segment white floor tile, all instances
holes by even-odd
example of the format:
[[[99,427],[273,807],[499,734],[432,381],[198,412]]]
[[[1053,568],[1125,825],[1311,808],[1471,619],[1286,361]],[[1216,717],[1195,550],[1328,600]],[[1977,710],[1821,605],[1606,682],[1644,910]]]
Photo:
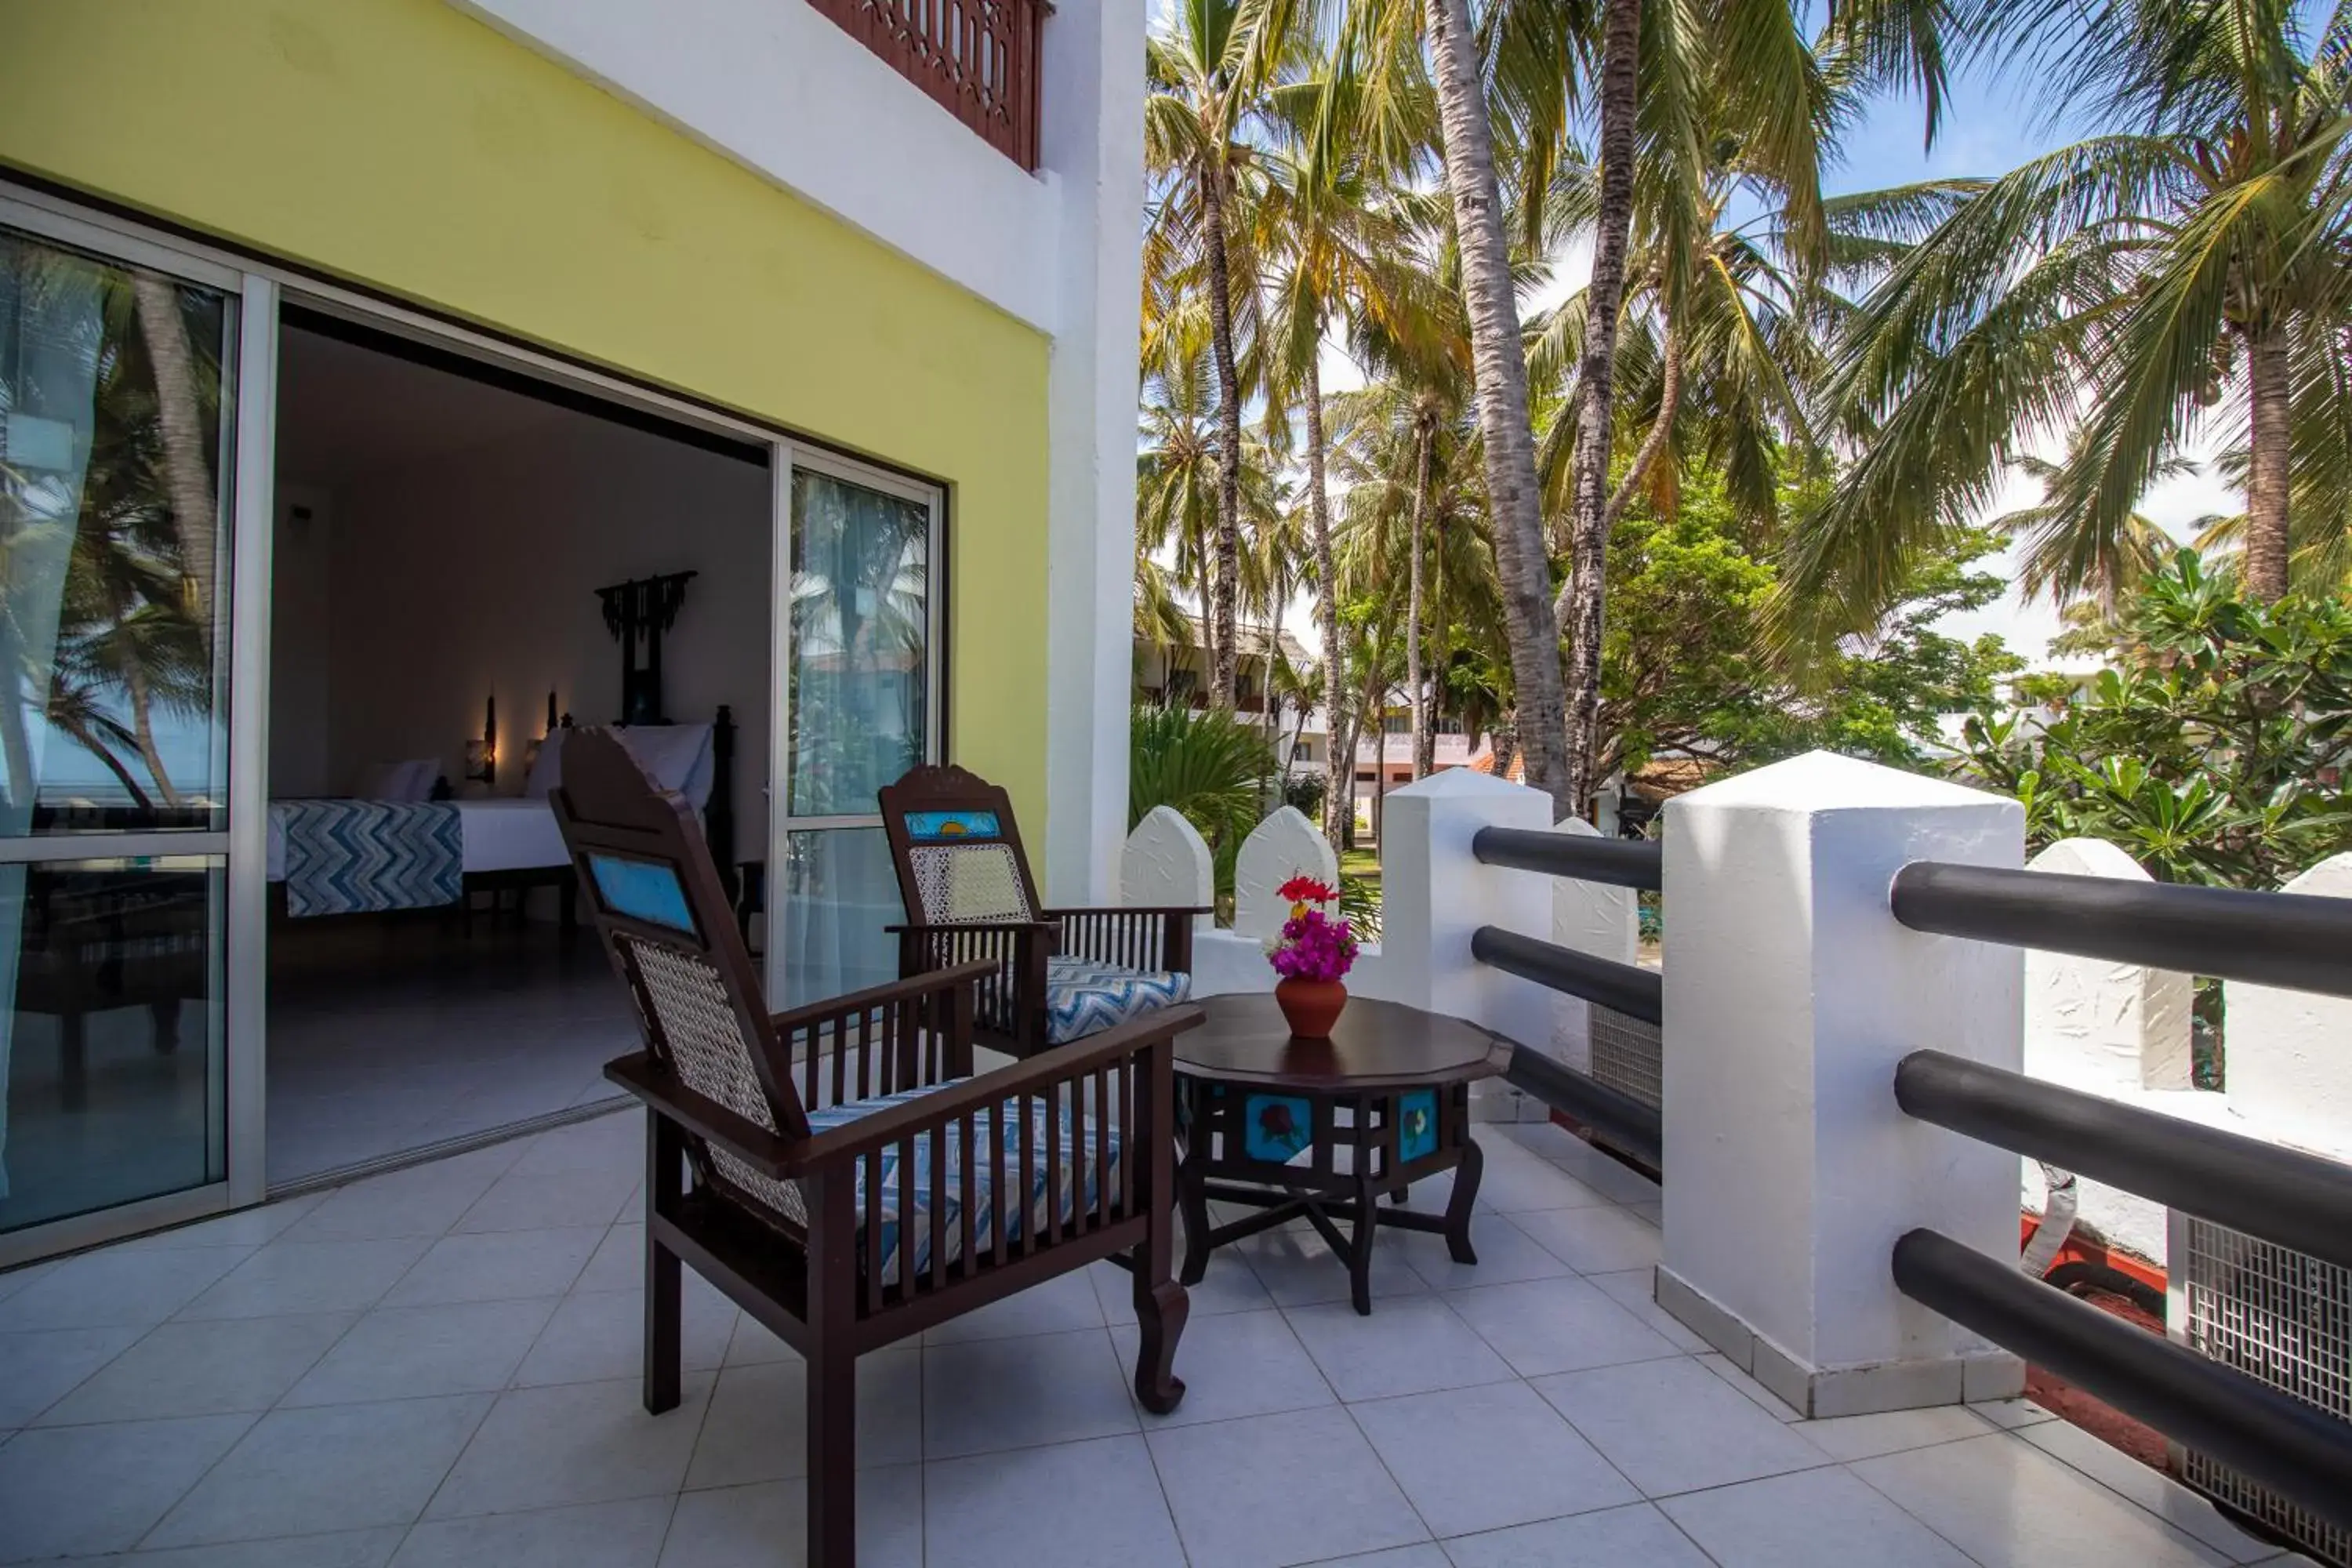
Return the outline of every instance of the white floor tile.
[[[499,1232],[590,1226],[603,1226],[614,1224],[640,1177],[634,1170],[601,1169],[548,1173],[508,1173],[488,1189],[454,1227],[459,1233]]]
[[[1478,1130],[1477,1137],[1482,1145],[1490,1149],[1498,1142],[1508,1142],[1538,1156],[1548,1159],[1580,1158],[1591,1152],[1590,1145],[1567,1129],[1550,1121],[1540,1121],[1490,1124]]]
[[[1446,1302],[1523,1377],[1677,1355],[1677,1349],[1586,1279],[1570,1277],[1531,1280],[1452,1292]]]
[[[1705,1555],[1651,1504],[1640,1504],[1448,1540],[1444,1543],[1454,1568],[1713,1568]]]
[[[516,1373],[515,1383],[526,1386],[619,1380],[641,1375],[643,1362],[643,1297],[640,1291],[575,1292],[562,1301]],[[740,1315],[733,1303],[688,1270],[682,1284],[682,1364],[687,1371],[709,1371],[721,1365]]]
[[[656,1568],[674,1507],[671,1498],[660,1498],[421,1523],[411,1531],[393,1560],[392,1568]]]
[[[625,1223],[639,1215],[634,1207],[624,1211],[623,1223],[611,1226],[572,1289],[581,1292],[642,1289],[645,1274],[644,1247],[646,1232],[642,1223]]]
[[[1437,1296],[1376,1301],[1370,1317],[1359,1315],[1345,1302],[1297,1309],[1286,1313],[1295,1331],[1340,1398],[1351,1402],[1507,1380],[1513,1375],[1507,1363]]]
[[[1984,1426],[1965,1406],[1948,1405],[1805,1422],[1794,1428],[1805,1438],[1840,1460],[1850,1460],[1983,1436]]]
[[[1706,1354],[1710,1348],[1706,1342],[1657,1303],[1654,1298],[1655,1268],[1638,1268],[1630,1270],[1586,1275],[1589,1280],[1682,1352],[1696,1354]]]
[[[420,1237],[309,1243],[282,1239],[259,1249],[183,1309],[179,1316],[191,1321],[362,1310],[378,1301],[425,1252],[429,1243]]]
[[[134,1343],[143,1332],[138,1326],[110,1328],[63,1329],[0,1334],[0,1429],[12,1429],[27,1424]]]
[[[1154,1430],[1146,1436],[1185,1549],[1193,1563],[1227,1568],[1276,1568],[1426,1541],[1429,1533],[1347,1411],[1333,1408],[1255,1417],[1206,1426]]]
[[[1107,1331],[1097,1329],[1068,1333],[923,1347],[925,1457],[936,1458],[1109,1436],[1136,1431],[1139,1421],[1128,1399],[1126,1372],[1118,1363]]]
[[[128,1551],[243,1436],[254,1419],[247,1415],[214,1416],[21,1432],[0,1449],[0,1561]]]
[[[1442,1547],[1433,1542],[1323,1560],[1311,1568],[1453,1568],[1450,1561]]]
[[[2014,1430],[2054,1419],[2054,1414],[2030,1400],[2021,1398],[1973,1404],[1966,1407],[1991,1426],[2006,1430]]]
[[[68,1258],[0,1302],[0,1332],[151,1325],[166,1320],[253,1255],[253,1248],[238,1247],[179,1249],[103,1249]]]
[[[1687,1357],[1596,1369],[1538,1380],[1533,1385],[1644,1493],[1652,1498],[1824,1465],[1828,1457]]]
[[[796,1480],[685,1493],[677,1501],[660,1561],[660,1568],[805,1568],[805,1483]],[[857,1568],[925,1568],[923,1468],[911,1466],[860,1473],[856,1506]],[[934,1563],[953,1563],[952,1554],[942,1553]]]
[[[938,1325],[924,1335],[924,1343],[938,1344],[1103,1327],[1105,1315],[1087,1271],[1077,1270],[1049,1278],[1039,1284]]]
[[[739,1312],[730,1336],[724,1349],[724,1364],[730,1367],[798,1359],[798,1352],[750,1314]]]
[[[403,1527],[385,1528],[145,1552],[79,1563],[75,1568],[384,1568],[407,1532]]]
[[[435,1167],[425,1166],[412,1172],[355,1184],[334,1191],[285,1234],[292,1241],[341,1241],[439,1236],[456,1223],[488,1186],[490,1177],[475,1178],[464,1173],[438,1179],[404,1180],[400,1177],[439,1175]]]
[[[0,1272],[0,1300],[4,1300],[58,1267],[56,1259],[16,1267]]]
[[[1507,1142],[1488,1150],[1476,1198],[1480,1206],[1503,1214],[1605,1205],[1612,1200],[1555,1165]]]
[[[1747,1373],[1741,1371],[1720,1353],[1709,1352],[1694,1358],[1703,1366],[1774,1418],[1786,1423],[1795,1423],[1804,1419],[1802,1413],[1781,1399]]]
[[[2122,1499],[2014,1435],[1990,1434],[1982,1437],[1860,1461],[1851,1469],[1987,1568],[2036,1568],[2050,1563],[2131,1564],[2135,1568],[2175,1568],[2227,1562],[2226,1558]]]
[[[125,1249],[172,1249],[194,1247],[257,1247],[276,1238],[321,1203],[327,1194],[310,1194],[257,1205],[217,1217],[151,1234],[121,1244]]]
[[[1182,1568],[1186,1563],[1145,1440],[1132,1435],[932,1463],[923,1475],[924,1527],[936,1560],[969,1568]]]
[[[657,1416],[644,1410],[638,1380],[513,1390],[500,1395],[431,1500],[426,1515],[436,1519],[660,1496],[679,1490],[704,1415],[711,1384],[708,1375],[688,1375],[680,1405]]]
[[[2025,1439],[2112,1490],[2240,1563],[2258,1563],[2276,1553],[2277,1548],[2236,1528],[2204,1497],[2065,1421],[2050,1421],[2021,1429]]]
[[[625,1110],[553,1130],[535,1138],[512,1169],[521,1174],[562,1173],[578,1171],[625,1170],[633,1177],[642,1174],[646,1155],[646,1113],[633,1104]]]
[[[43,1424],[77,1424],[267,1411],[353,1325],[352,1313],[162,1324],[42,1416]]]
[[[1626,1204],[1659,1201],[1662,1193],[1659,1184],[1640,1174],[1619,1161],[1588,1145],[1579,1153],[1572,1153],[1555,1161],[1568,1173],[1616,1203]]]
[[[414,1522],[491,1403],[486,1396],[459,1396],[273,1413],[262,1418],[159,1524],[145,1543],[156,1547],[225,1542]]]
[[[1599,1273],[1654,1267],[1661,1258],[1661,1232],[1621,1208],[1612,1205],[1524,1213],[1513,1215],[1514,1223],[1549,1251],[1580,1273]]]
[[[797,1360],[733,1368],[719,1373],[684,1484],[691,1489],[797,1479],[808,1474],[805,1366]],[[861,1468],[920,1462],[922,1456],[922,1355],[919,1347],[898,1345],[861,1357],[857,1364],[857,1464]]]
[[[1337,1404],[1337,1397],[1280,1311],[1270,1310],[1191,1319],[1178,1344],[1173,1370],[1187,1384],[1185,1397],[1175,1411],[1166,1415],[1142,1415],[1145,1426],[1188,1425]],[[1120,1367],[1132,1369],[1140,1338],[1133,1327],[1113,1329],[1112,1336]]]
[[[1698,1492],[1663,1500],[1661,1509],[1724,1568],[1972,1568],[1966,1556],[1851,1474],[1832,1468],[1808,1471]]]
[[[563,1295],[572,1286],[607,1233],[598,1227],[572,1227],[499,1233],[450,1235],[437,1239],[383,1300],[385,1306],[414,1306]]]
[[[351,1404],[389,1399],[499,1391],[505,1386],[557,1305],[552,1298],[531,1300],[470,1302],[423,1307],[380,1308],[364,1317],[285,1396],[288,1406]]]
[[[1189,1316],[1194,1321],[1208,1316],[1258,1310],[1273,1305],[1273,1300],[1237,1249],[1227,1249],[1213,1255],[1202,1282],[1187,1288]],[[1114,1264],[1102,1261],[1086,1271],[1093,1282],[1107,1323],[1115,1326],[1135,1322],[1132,1273]]]
[[[1360,1404],[1350,1408],[1357,1421],[1427,1526],[1441,1538],[1639,1501],[1635,1489],[1526,1384],[1515,1382]]]
[[[1379,1247],[1396,1249],[1418,1276],[1434,1289],[1457,1289],[1569,1275],[1573,1271],[1501,1214],[1474,1215],[1470,1239],[1478,1261],[1474,1266],[1454,1262],[1444,1237],[1436,1234],[1401,1230],[1390,1230],[1380,1238]]]
[[[1212,1276],[1229,1256],[1243,1260],[1276,1303],[1286,1308],[1323,1302],[1346,1301],[1351,1293],[1348,1268],[1315,1231],[1286,1227],[1245,1238],[1213,1254],[1207,1268]],[[1402,1250],[1386,1245],[1392,1237],[1375,1237],[1370,1275],[1370,1294],[1376,1299],[1426,1292],[1428,1286],[1413,1269]]]

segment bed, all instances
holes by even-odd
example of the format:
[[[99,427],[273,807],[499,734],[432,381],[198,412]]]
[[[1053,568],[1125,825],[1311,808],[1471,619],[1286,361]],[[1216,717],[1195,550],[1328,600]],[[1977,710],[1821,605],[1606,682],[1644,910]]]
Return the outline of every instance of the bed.
[[[568,719],[543,737],[521,796],[429,800],[416,792],[415,763],[382,764],[372,770],[370,782],[392,798],[273,800],[269,813],[267,874],[281,913],[296,919],[457,905],[470,909],[473,894],[552,887],[559,891],[559,919],[567,931],[574,925],[574,881],[548,795],[561,783],[562,748]],[[729,705],[720,705],[711,722],[614,727],[656,782],[685,795],[700,811],[714,859],[735,897],[732,769],[735,731]]]

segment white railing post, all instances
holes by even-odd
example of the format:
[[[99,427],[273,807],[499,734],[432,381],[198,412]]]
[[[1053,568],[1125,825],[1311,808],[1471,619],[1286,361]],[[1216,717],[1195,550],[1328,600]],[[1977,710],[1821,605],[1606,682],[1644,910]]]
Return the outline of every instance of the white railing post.
[[[2024,1064],[2028,1073],[2084,1090],[2112,1096],[2143,1089],[2184,1089],[2190,1087],[2192,979],[2182,973],[2036,950],[2025,955]],[[2028,869],[2147,882],[2153,879],[2119,847],[2108,841],[2077,837],[2054,842],[2028,862]]]
[[[1553,878],[1551,940],[1573,950],[1625,964],[1636,964],[1640,954],[1638,892],[1633,889],[1570,878]],[[1591,1062],[1591,1005],[1580,998],[1559,997],[1549,1046],[1551,1055],[1574,1069],[1590,1074]],[[1572,816],[1554,824],[1554,831],[1573,837],[1600,837],[1599,828]]]
[[[1122,851],[1120,864],[1120,902],[1127,907],[1210,907],[1213,904],[1214,880],[1212,853],[1197,829],[1171,806],[1154,806],[1129,834]],[[1213,916],[1202,915],[1195,922],[1202,930],[1213,924]]]
[[[1436,773],[1389,794],[1383,809],[1381,967],[1384,995],[1434,1012],[1478,1022],[1520,1043],[1548,1043],[1553,1029],[1552,993],[1475,962],[1470,952],[1472,933],[1483,924],[1548,940],[1552,931],[1551,878],[1478,862],[1470,848],[1476,830],[1490,826],[1541,830],[1552,825],[1549,795],[1465,768]]]
[[[1928,1226],[1999,1258],[2018,1253],[2017,1156],[1904,1116],[1892,1096],[1895,1066],[1909,1051],[1931,1047],[2015,1070],[2021,1062],[2022,954],[2016,949],[1911,932],[1891,918],[1887,895],[1894,872],[1913,859],[2014,867],[2022,863],[2022,809],[2011,800],[1818,752],[1705,787],[1669,803],[1664,835],[1664,1262],[1657,1276],[1658,1301],[1800,1412],[1824,1417],[2015,1394],[2022,1385],[2022,1365],[1894,1289],[1890,1250],[1905,1231]]]
[[[1290,905],[1276,890],[1292,878],[1304,875],[1336,888],[1339,880],[1338,858],[1328,841],[1301,812],[1286,805],[1267,816],[1246,837],[1237,854],[1235,870],[1235,916],[1233,928],[1235,935],[1263,942],[1277,935],[1289,914]]]
[[[2352,1000],[2235,982],[2224,984],[2225,1051],[2224,1086],[2231,1110],[2302,1146],[2330,1151],[2352,1149]],[[2322,897],[2352,898],[2352,851],[2326,858],[2284,885],[2283,892]]]

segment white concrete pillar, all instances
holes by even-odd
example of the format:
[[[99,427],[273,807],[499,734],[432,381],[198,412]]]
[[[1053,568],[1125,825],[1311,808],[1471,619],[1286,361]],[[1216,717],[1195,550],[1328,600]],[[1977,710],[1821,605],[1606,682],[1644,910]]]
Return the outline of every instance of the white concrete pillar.
[[[2025,957],[2024,1063],[2028,1073],[2089,1092],[2111,1096],[2143,1089],[2191,1088],[2192,979],[2188,974],[2036,950]],[[2151,877],[2120,847],[2109,841],[2077,837],[2054,842],[2030,861],[2028,869],[2147,882]]]
[[[1129,836],[1120,857],[1119,901],[1129,907],[1198,907],[1207,909],[1213,905],[1214,879],[1212,854],[1196,827],[1171,806],[1154,806]],[[1195,926],[1205,930],[1213,925],[1213,914],[1198,916]]]
[[[1276,890],[1295,877],[1308,876],[1336,889],[1339,882],[1338,857],[1320,831],[1297,809],[1283,805],[1266,816],[1245,838],[1236,856],[1234,934],[1263,942],[1277,935],[1289,914],[1290,906]]]
[[[1904,1116],[1892,1096],[1895,1065],[1913,1049],[1935,1048],[2015,1070],[2021,1065],[2022,953],[2017,949],[1913,932],[1895,922],[1886,904],[1893,873],[1914,859],[2017,868],[2022,861],[2022,809],[2013,801],[1822,752],[1707,786],[1670,802],[1664,838],[1664,1260],[1656,1280],[1659,1302],[1798,1410],[1820,1417],[2011,1395],[2022,1387],[2021,1365],[1893,1288],[1890,1259],[1895,1240],[1913,1226],[1930,1226],[1999,1258],[2017,1254],[2017,1156]]]
[[[1471,853],[1472,837],[1480,827],[1496,826],[1540,830],[1551,826],[1551,799],[1547,794],[1467,769],[1450,769],[1391,791],[1385,803],[1382,846],[1382,994],[1442,1014],[1475,1020],[1517,1042],[1544,1042],[1551,1037],[1551,993],[1474,961],[1470,950],[1472,933],[1483,924],[1546,938],[1552,930],[1550,878],[1479,863]]]
[[[2305,1147],[2330,1150],[2352,1145],[2352,1000],[2247,984],[2229,983],[2224,985],[2225,1041],[2224,1086],[2231,1109]],[[2322,861],[2285,885],[2283,892],[2336,898],[2352,897],[2352,851]]]
[[[1622,963],[1636,964],[1640,952],[1638,893],[1634,889],[1557,877],[1552,880],[1552,919],[1550,939],[1562,946]],[[1549,1054],[1581,1073],[1591,1071],[1590,1004],[1579,998],[1560,996],[1556,1003]],[[1575,837],[1601,837],[1601,830],[1579,817],[1570,817],[1553,824],[1553,831]]]

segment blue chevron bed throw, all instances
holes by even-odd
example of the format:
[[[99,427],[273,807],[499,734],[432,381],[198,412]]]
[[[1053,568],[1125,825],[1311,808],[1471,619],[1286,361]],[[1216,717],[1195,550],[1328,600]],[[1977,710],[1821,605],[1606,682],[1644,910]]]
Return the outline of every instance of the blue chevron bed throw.
[[[297,918],[445,905],[457,902],[462,894],[463,836],[458,808],[451,802],[399,803],[341,799],[273,801],[270,807],[284,837],[287,908]]]

